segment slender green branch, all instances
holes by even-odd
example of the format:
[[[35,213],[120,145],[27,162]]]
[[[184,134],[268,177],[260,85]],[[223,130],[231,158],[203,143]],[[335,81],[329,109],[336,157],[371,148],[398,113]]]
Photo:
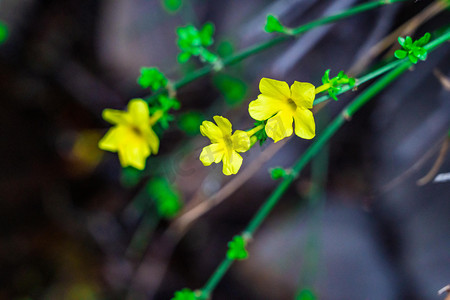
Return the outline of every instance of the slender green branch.
[[[381,0],[379,1],[374,1],[359,5],[337,14],[319,19],[306,24],[292,30],[293,34],[296,35],[303,33],[315,27],[334,22],[345,18],[351,16],[358,14],[362,12],[376,8],[380,6],[397,2],[401,2],[405,0]]]
[[[355,87],[359,87],[362,84],[387,72],[399,66],[402,62],[408,60],[406,59],[402,61],[400,61],[396,60],[367,74],[361,77],[356,79],[356,82]],[[325,95],[314,100],[314,106],[331,98],[329,95]],[[354,88],[348,85],[346,85],[336,94],[339,95],[348,91]]]
[[[248,48],[232,56],[223,59],[223,66],[228,66],[241,61],[248,57],[279,44],[292,38],[322,25],[334,22],[387,4],[406,1],[407,0],[378,0],[356,6],[337,14],[315,20],[292,30],[293,35],[289,36],[285,35],[276,37],[267,41]],[[173,83],[171,88],[175,91],[193,81],[210,74],[214,71],[214,67],[211,65],[207,65],[189,74],[185,77]],[[161,94],[168,91],[161,91],[145,98],[149,101]]]
[[[342,125],[354,115],[365,104],[399,76],[409,69],[412,63],[408,61],[402,61],[397,67],[372,85],[345,107],[337,117],[328,125],[324,131],[310,147],[305,152],[294,165],[290,174],[286,175],[282,181],[267,199],[251,220],[242,234],[246,236],[251,237],[268,215],[294,180],[298,177],[300,173],[307,164],[323,147]],[[210,278],[202,290],[202,299],[206,299],[215,288],[219,281],[225,274],[233,262],[227,257],[219,266]],[[450,40],[450,30],[447,30],[444,34],[425,46],[426,50],[431,50],[446,41]]]

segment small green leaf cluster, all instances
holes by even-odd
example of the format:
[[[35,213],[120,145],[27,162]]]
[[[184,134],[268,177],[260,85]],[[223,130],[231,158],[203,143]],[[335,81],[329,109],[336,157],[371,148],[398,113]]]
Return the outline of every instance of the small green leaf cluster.
[[[228,247],[227,256],[229,259],[242,260],[248,258],[248,253],[246,249],[245,250],[246,243],[245,239],[242,236],[238,235],[233,238],[233,240],[228,243]]]
[[[247,93],[247,86],[245,82],[238,78],[224,73],[221,73],[214,76],[213,81],[214,85],[218,88],[225,98],[226,103],[231,106],[239,105],[244,99]]]
[[[178,127],[182,130],[187,134],[191,136],[193,136],[199,134],[200,132],[199,128],[205,118],[205,117],[201,112],[195,111],[189,111],[182,114],[178,117]]]
[[[265,130],[265,126],[267,122],[267,120],[262,120],[264,121],[258,121],[254,123],[254,127],[257,127],[261,125],[265,125],[260,130],[253,135],[255,137],[256,137],[260,144],[262,146],[267,139],[268,138],[267,134]]]
[[[267,33],[271,33],[276,32],[287,34],[291,34],[292,29],[289,28],[282,25],[280,21],[273,15],[269,15],[268,14],[267,19],[264,29]]]
[[[7,25],[1,21],[0,22],[0,44],[5,42],[8,38],[9,34],[9,30]]]
[[[173,298],[170,299],[172,300],[196,300],[197,298],[194,292],[191,290],[187,288],[185,288],[180,291],[176,291]]]
[[[181,209],[182,205],[179,194],[169,182],[166,178],[156,177],[149,181],[147,186],[147,190],[150,196],[154,199],[159,215],[165,218],[171,218],[175,216]]]
[[[355,78],[348,77],[343,71],[340,71],[336,77],[330,79],[329,74],[331,69],[327,69],[329,70],[326,70],[322,78],[322,82],[325,86],[325,84],[329,84],[331,86],[328,88],[328,92],[330,96],[330,97],[337,101],[337,95],[341,90],[343,85],[348,84],[352,88],[355,84]]]
[[[164,74],[157,69],[159,68],[153,67],[142,67],[140,70],[140,75],[137,80],[137,83],[143,88],[149,88],[153,91],[156,91],[167,86],[168,80]]]
[[[168,13],[173,14],[177,13],[181,8],[183,4],[183,0],[162,0],[162,5],[163,7]]]
[[[160,94],[162,95],[158,95],[152,103],[149,103],[149,108],[150,114],[154,114],[158,111],[162,111],[163,115],[159,118],[158,123],[163,129],[169,129],[169,123],[174,120],[174,115],[169,112],[171,109],[178,110],[181,106],[180,102],[176,98],[170,97],[165,94]]]
[[[308,289],[303,289],[297,294],[296,299],[297,300],[316,300],[318,299],[314,292],[312,290]]]
[[[423,37],[413,42],[411,37],[407,36],[406,38],[400,37],[398,39],[399,44],[401,45],[403,49],[396,50],[394,54],[396,58],[401,59],[408,57],[411,62],[415,64],[420,60],[425,61],[427,57],[427,50],[421,46],[426,45],[429,41],[431,36],[430,33],[426,33]]]
[[[277,180],[286,176],[287,175],[287,171],[283,168],[279,167],[274,168],[270,169],[270,173],[271,177],[273,180]]]
[[[206,47],[207,47],[213,44],[214,25],[210,22],[206,22],[203,27],[199,30],[192,25],[188,25],[183,27],[178,27],[176,31],[178,36],[177,43],[179,47],[182,52],[178,56],[178,60],[180,63],[184,63],[188,61],[191,56],[198,56],[202,62],[214,63],[218,60],[218,56],[207,50]]]

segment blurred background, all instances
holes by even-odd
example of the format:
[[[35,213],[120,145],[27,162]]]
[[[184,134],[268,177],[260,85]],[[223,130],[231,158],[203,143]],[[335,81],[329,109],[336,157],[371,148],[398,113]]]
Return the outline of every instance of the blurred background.
[[[7,38],[0,46],[1,131],[0,272],[0,299],[74,299],[170,299],[176,290],[201,288],[224,257],[228,240],[240,232],[276,185],[267,170],[273,166],[290,167],[311,142],[294,137],[280,147],[270,142],[245,154],[241,172],[257,160],[257,167],[252,177],[219,204],[176,233],[168,230],[172,220],[159,217],[149,180],[160,179],[153,187],[180,200],[189,206],[209,198],[237,176],[223,176],[220,165],[204,167],[198,159],[201,149],[210,142],[198,133],[198,123],[215,115],[227,116],[236,130],[253,126],[247,110],[248,102],[257,98],[259,81],[263,76],[289,82],[304,81],[318,85],[326,68],[336,75],[341,69],[355,76],[369,72],[393,54],[397,35],[418,37],[449,25],[450,14],[443,1],[409,1],[389,5],[319,28],[253,56],[214,75],[204,77],[180,89],[176,97],[182,104],[168,130],[158,132],[161,138],[160,155],[149,158],[145,172],[121,168],[116,154],[99,151],[96,144],[110,126],[100,116],[104,108],[124,109],[130,99],[150,94],[135,82],[142,66],[156,66],[172,80],[177,80],[203,65],[196,57],[183,65],[177,64],[176,27],[192,24],[198,27],[208,21],[215,23],[215,43],[210,49],[224,57],[276,36],[263,31],[267,14],[275,14],[285,25],[294,27],[365,2],[354,0],[251,0],[247,1],[165,0],[83,0],[1,0],[0,19],[8,27]],[[449,155],[441,150],[447,141],[450,122],[450,44],[445,44],[383,91],[339,131],[284,196],[249,246],[250,259],[235,263],[213,293],[213,299],[372,299],[444,299],[436,291],[450,283],[450,181],[433,181],[436,175],[450,172]],[[325,105],[316,115],[318,133],[358,91]],[[264,153],[273,153],[273,158],[260,160]],[[440,164],[424,179],[440,156]],[[377,43],[398,29],[393,38]]]

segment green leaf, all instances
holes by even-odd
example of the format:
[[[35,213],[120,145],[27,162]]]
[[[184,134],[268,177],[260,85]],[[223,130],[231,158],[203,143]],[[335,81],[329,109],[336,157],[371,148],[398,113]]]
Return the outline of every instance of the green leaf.
[[[163,7],[168,13],[173,14],[179,11],[183,4],[183,0],[162,0],[162,5]]]
[[[122,172],[120,180],[123,186],[126,187],[130,187],[128,188],[134,187],[139,183],[142,177],[141,171],[132,167],[124,167],[126,168],[122,168]]]
[[[427,52],[426,50],[422,48],[422,49],[426,51],[420,53],[418,57],[420,60],[425,61],[427,57]]]
[[[205,118],[205,117],[201,112],[195,111],[189,111],[191,112],[186,112],[181,115],[178,119],[178,127],[182,130],[187,134],[191,136],[193,136],[199,134],[200,132],[199,128]]]
[[[308,289],[302,289],[298,294],[296,298],[296,300],[315,300],[319,299],[317,297],[312,290]]]
[[[215,28],[213,23],[209,22],[206,22],[199,33],[201,41],[201,44],[206,47],[212,45],[213,41],[213,36]]]
[[[158,212],[162,217],[167,218],[171,218],[175,216],[181,209],[182,205],[178,191],[170,184],[166,178],[159,177],[155,177],[148,182],[147,189],[149,195],[155,202]]]
[[[286,170],[280,167],[278,167],[270,169],[270,173],[271,177],[273,180],[277,180],[286,176],[287,173]]]
[[[404,47],[404,48],[409,49],[411,48],[413,41],[412,43],[412,38],[409,36],[407,36],[405,40]]]
[[[409,60],[413,63],[416,64],[417,64],[418,60],[418,58],[411,53],[408,55]]]
[[[403,47],[405,42],[405,38],[401,37],[398,37],[398,40],[399,44]]]
[[[322,83],[325,84],[330,82],[329,73],[330,73],[330,69],[327,69],[324,74],[322,78]]]
[[[427,32],[427,33],[418,40],[418,45],[421,46],[422,46],[428,43],[431,37],[431,34]]]
[[[170,299],[173,300],[195,300],[198,298],[194,295],[196,294],[191,290],[187,288],[184,288],[183,290],[175,292],[174,297]]]
[[[4,23],[0,21],[0,44],[5,42],[8,39],[9,35],[9,31],[8,26]]]
[[[186,52],[182,52],[178,54],[177,59],[179,63],[185,63],[190,59],[191,55],[190,53]]]
[[[355,78],[349,78],[348,83],[350,87],[353,87],[354,86],[356,82]]]
[[[229,242],[228,245],[227,257],[230,259],[241,260],[248,258],[248,253],[246,249],[245,250],[246,242],[242,236],[235,236],[232,241]]]
[[[217,47],[217,53],[222,57],[227,57],[232,55],[235,51],[235,46],[231,41],[227,40],[224,40],[220,42]]]
[[[394,56],[399,59],[403,59],[407,56],[407,52],[403,50],[397,50],[394,52]]]
[[[329,96],[336,101],[338,101],[338,99],[334,91],[332,91],[332,89],[327,90],[329,91]]]
[[[218,60],[218,58],[217,56],[206,49],[205,48],[201,48],[199,53],[200,57],[203,61],[205,61],[209,63],[212,63]]]
[[[247,94],[247,86],[245,82],[240,79],[223,73],[219,73],[213,77],[213,83],[215,86],[224,96],[227,104],[231,106],[239,105],[245,98]]]
[[[268,14],[267,19],[264,29],[267,33],[278,32],[283,33],[285,32],[285,28],[277,18],[273,15],[269,15]]]

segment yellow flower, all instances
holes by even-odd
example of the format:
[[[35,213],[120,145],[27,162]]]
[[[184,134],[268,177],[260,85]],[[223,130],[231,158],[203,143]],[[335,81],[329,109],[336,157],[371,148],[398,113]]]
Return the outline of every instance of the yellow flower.
[[[209,121],[204,121],[200,127],[200,131],[202,135],[208,137],[211,141],[211,145],[204,147],[200,155],[200,159],[205,166],[210,166],[213,162],[218,163],[223,160],[223,173],[226,175],[236,174],[241,167],[243,159],[237,152],[246,152],[250,147],[250,138],[248,133],[237,129],[233,135],[232,133],[232,125],[229,120],[221,116],[214,116],[214,119],[217,125]]]
[[[103,119],[114,125],[98,143],[100,149],[113,152],[118,152],[120,162],[123,167],[131,166],[140,170],[144,170],[147,157],[151,154],[157,154],[159,146],[159,139],[151,127],[161,115],[156,113],[153,117],[149,117],[149,109],[147,103],[141,99],[133,99],[127,104],[128,111],[123,111],[111,109],[104,109],[102,115]]]
[[[286,82],[266,78],[262,78],[259,87],[261,93],[256,100],[252,101],[249,105],[249,113],[252,118],[260,121],[268,119],[265,129],[267,135],[276,142],[284,138],[292,135],[293,131],[292,123],[295,121],[295,134],[300,137],[306,139],[312,139],[315,135],[315,124],[313,115],[310,110],[313,106],[313,102],[315,97],[315,87],[309,83],[295,81],[290,88]]]

